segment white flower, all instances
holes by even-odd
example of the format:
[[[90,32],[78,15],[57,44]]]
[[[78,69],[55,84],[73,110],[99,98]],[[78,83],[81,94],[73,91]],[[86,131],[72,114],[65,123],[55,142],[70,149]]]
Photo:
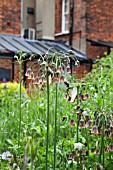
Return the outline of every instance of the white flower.
[[[1,156],[2,158],[2,160],[9,160],[12,156],[10,152],[8,151],[4,152],[3,152]]]
[[[82,143],[78,142],[79,143],[74,143],[74,149],[82,150],[82,149],[84,145]]]

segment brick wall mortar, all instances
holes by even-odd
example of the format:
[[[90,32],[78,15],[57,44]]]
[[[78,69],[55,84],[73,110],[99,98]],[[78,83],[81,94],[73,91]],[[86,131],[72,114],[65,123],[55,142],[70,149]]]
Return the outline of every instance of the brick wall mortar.
[[[21,21],[20,23],[21,11],[21,1],[17,0],[6,0],[8,1],[4,0],[6,1],[1,1],[0,4],[0,10],[1,8],[0,13],[0,33],[7,34],[19,35],[20,33],[20,27]]]
[[[89,38],[95,40],[100,40],[109,42],[113,42],[113,13],[111,9],[111,8],[113,5],[113,0],[74,0],[74,12],[73,35],[73,42],[75,42],[76,43],[72,43],[74,48],[78,48],[78,43],[80,43],[79,45],[81,46],[79,49],[79,50],[83,49],[85,41],[82,42],[82,38],[83,39]],[[86,44],[86,55],[90,58],[95,58],[98,56],[102,56],[107,49],[103,47],[99,47],[91,46],[91,44],[87,43]],[[55,33],[60,33],[61,31],[61,0],[56,0],[56,5],[55,22],[57,23],[55,26]],[[69,41],[69,34],[65,35],[63,35],[55,36],[55,37],[57,40],[64,39],[68,45]]]
[[[113,13],[111,9],[111,8],[113,5],[113,1],[111,0],[93,0],[91,1],[87,1],[87,5],[86,22],[86,26],[87,24],[86,30],[87,38],[89,38],[95,40],[99,40],[109,42],[113,42]],[[87,55],[96,58],[98,56],[102,57],[107,50],[107,48],[103,47],[99,47],[91,46],[88,42],[87,45]]]

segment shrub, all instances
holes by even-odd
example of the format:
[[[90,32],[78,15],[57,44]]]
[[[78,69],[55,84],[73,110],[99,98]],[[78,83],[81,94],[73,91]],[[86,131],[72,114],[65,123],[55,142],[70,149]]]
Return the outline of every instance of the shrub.
[[[20,85],[16,82],[10,82],[6,83],[1,83],[0,86],[0,98],[2,98],[6,96],[15,96],[19,94]],[[26,94],[26,88],[25,90],[24,86],[22,86],[22,94]]]

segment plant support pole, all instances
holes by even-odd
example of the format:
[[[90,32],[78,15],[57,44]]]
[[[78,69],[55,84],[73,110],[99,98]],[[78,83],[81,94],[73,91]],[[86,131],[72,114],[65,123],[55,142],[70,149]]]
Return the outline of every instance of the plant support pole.
[[[49,79],[48,70],[48,66],[46,69],[46,74],[47,88],[47,126],[46,139],[46,165],[45,170],[49,169],[48,168],[48,153],[49,139]]]
[[[55,120],[54,118],[55,127],[53,128],[55,128],[54,131],[54,170],[55,170],[56,162],[56,142],[57,128],[57,98],[58,88],[58,84],[56,82],[56,95],[55,108],[55,118],[54,116]]]
[[[21,127],[21,121],[22,117],[21,112],[21,100],[22,86],[22,60],[20,63],[20,76],[19,74],[20,83],[19,96],[20,101],[19,104],[19,126],[18,139],[18,147],[20,143],[20,139]]]

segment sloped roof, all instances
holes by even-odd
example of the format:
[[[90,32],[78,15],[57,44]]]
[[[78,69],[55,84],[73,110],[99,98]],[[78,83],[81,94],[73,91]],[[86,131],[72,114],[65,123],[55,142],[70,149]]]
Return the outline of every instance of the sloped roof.
[[[49,48],[50,50],[50,52],[54,52],[55,50],[59,52],[60,51],[65,51],[63,52],[67,51],[72,50],[75,52],[75,56],[79,59],[82,60],[86,59],[86,55],[73,48],[71,48],[67,45],[66,44],[61,42],[62,41],[48,40],[32,40],[21,38],[23,37],[8,35],[4,34],[0,34],[0,52],[11,52],[15,53],[19,50],[20,50],[27,53],[37,53],[42,54],[42,55],[46,53]]]
[[[89,38],[85,39],[89,42],[91,42],[93,46],[99,46],[106,47],[113,48],[113,42],[102,41],[100,40],[96,40],[88,39]]]

